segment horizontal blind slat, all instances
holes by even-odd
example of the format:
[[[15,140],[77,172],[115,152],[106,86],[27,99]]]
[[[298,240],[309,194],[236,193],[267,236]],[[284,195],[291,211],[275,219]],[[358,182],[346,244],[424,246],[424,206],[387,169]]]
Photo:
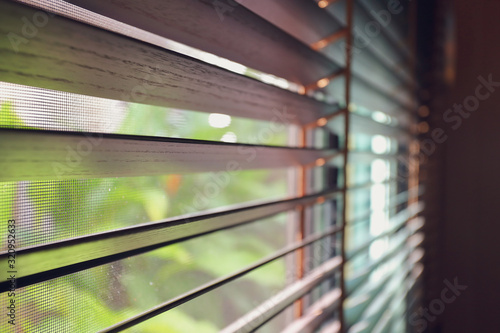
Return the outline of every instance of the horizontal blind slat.
[[[367,242],[360,246],[346,253],[347,260],[350,260],[357,255],[362,252],[367,250],[374,241],[381,238],[392,235],[401,229],[408,222],[419,213],[423,210],[423,205],[422,201],[417,203],[413,204],[400,212],[390,219],[390,223],[391,227],[387,230],[374,237],[370,238]]]
[[[409,154],[400,153],[396,153],[378,154],[372,152],[357,150],[359,151],[350,151],[349,154],[350,154],[349,159],[351,163],[355,163],[364,164],[373,162],[376,159],[394,160],[403,161],[407,161]]]
[[[236,0],[241,4],[257,13],[301,41],[311,46],[341,31],[345,26],[345,9],[342,1],[332,6],[335,15],[329,15],[327,10],[319,8],[315,1],[293,0]],[[383,74],[386,82],[405,84],[411,83],[411,77],[405,68],[396,68],[387,55],[395,51],[391,48],[387,49],[387,44],[374,41],[363,47],[356,48],[352,55],[355,59],[359,56],[369,60],[378,62],[379,66],[376,70]],[[341,38],[321,49],[321,53],[341,65],[345,63],[345,40]],[[360,66],[359,62],[355,61],[350,65],[354,75],[358,77],[370,77],[374,75],[374,71],[366,72],[361,69],[365,66]],[[386,36],[378,36],[373,39],[384,38]],[[364,23],[370,22],[365,19]],[[362,24],[357,27],[363,28]]]
[[[365,7],[358,4],[354,8],[353,25],[356,29],[354,31],[356,39],[353,42],[353,48],[361,52],[368,50],[373,56],[396,74],[408,82],[413,82],[412,70],[409,66],[408,57],[408,51],[401,48],[394,44],[392,40],[384,33],[379,34],[374,38],[368,37],[366,33],[366,27],[370,29],[369,25],[376,20],[367,12]],[[345,3],[341,0],[325,8],[325,9],[331,16],[344,25],[346,24],[346,18]]]
[[[370,209],[360,212],[355,212],[346,220],[347,226],[354,226],[358,223],[363,222],[370,218],[370,216],[381,208],[385,211],[391,210],[397,208],[397,206],[407,203],[409,200],[414,199],[418,200],[419,196],[415,194],[415,196],[411,195],[411,191],[404,191],[392,196],[387,204],[383,207],[376,209]],[[390,184],[389,182],[384,184]]]
[[[336,320],[322,328],[321,329],[318,333],[339,333],[341,328],[341,326],[340,321]]]
[[[370,117],[358,114],[354,112],[349,112],[350,121],[349,134],[358,134],[381,135],[395,138],[402,142],[406,143],[410,142],[411,134],[401,127],[379,122]],[[343,130],[344,123],[337,121],[329,121],[326,126],[334,132],[339,133],[343,133],[344,129]]]
[[[356,293],[360,293],[360,288],[364,287],[373,271],[385,263],[389,262],[397,257],[406,247],[406,243],[403,237],[399,240],[396,246],[392,247],[381,257],[372,263],[363,268],[361,272],[356,273],[356,275],[350,278],[346,283],[346,294],[349,296],[358,297],[360,296],[352,296]],[[361,293],[361,296],[365,295]]]
[[[382,289],[378,290],[378,292],[370,298],[370,303],[358,319],[354,321],[355,323],[348,331],[348,333],[369,333],[374,332],[375,327],[383,316],[388,306],[394,302],[398,287],[403,285],[404,293],[408,292],[412,285],[411,278],[409,283],[407,283],[409,275],[413,270],[407,266],[401,270],[389,279]]]
[[[327,150],[238,144],[210,141],[107,134],[0,129],[0,148],[2,152],[0,159],[0,167],[3,171],[0,177],[0,181],[5,181],[96,178],[103,177],[123,177],[215,171],[234,171],[242,169],[277,168],[311,164],[320,158],[330,158],[338,153],[334,150]]]
[[[385,36],[399,49],[404,53],[406,57],[410,57],[410,44],[408,36],[404,36],[404,24],[407,23],[407,15],[404,14],[408,11],[409,4],[402,3],[398,6],[394,6],[393,4],[389,3],[366,0],[358,0],[359,6],[362,6],[365,12],[370,14],[371,17],[376,20],[375,12],[379,15],[389,14],[389,19],[386,20],[387,24],[381,24],[381,29],[383,29]],[[385,17],[381,17],[382,21]]]
[[[422,273],[416,262],[411,262],[412,253],[405,252],[403,260],[398,266],[404,267],[386,275],[386,278],[374,284],[371,284],[367,292],[356,296],[357,300],[353,298],[349,301],[352,305],[348,306],[347,315],[351,323],[355,323],[349,332],[372,332],[373,328],[381,317],[386,307],[379,304],[382,302],[390,302],[392,296],[397,288],[409,281],[405,288],[404,296],[411,290],[415,279]],[[398,279],[403,282],[397,283]]]
[[[306,276],[289,286],[285,289],[257,307],[254,311],[250,312],[220,331],[222,333],[244,333],[253,332],[278,314],[295,301],[309,292],[316,286],[334,273],[341,265],[341,257],[334,257],[313,270]],[[259,310],[266,309],[266,311]]]
[[[37,10],[24,5],[1,0],[0,9],[4,15],[0,23],[0,51],[2,59],[0,63],[0,77],[2,81],[119,100],[205,112],[225,113],[230,115],[278,122],[301,123],[310,123],[325,115],[338,110],[338,106],[325,103],[225,70],[171,51],[81,23],[57,16],[50,17],[50,23],[40,29],[28,44],[13,45],[8,36],[12,33],[22,37],[23,17],[33,17]],[[285,117],[275,113],[284,110],[288,113]]]
[[[331,317],[332,313],[337,310],[340,304],[341,294],[341,289],[333,289],[325,294],[317,301],[311,305],[303,316],[295,320],[282,331],[282,333],[308,333],[313,332],[326,320]]]
[[[346,301],[349,302],[345,309],[346,319],[352,326],[349,331],[364,331],[368,326],[376,324],[371,320],[378,314],[377,310],[385,307],[379,303],[387,302],[387,298],[391,296],[399,282],[400,281],[404,281],[409,271],[408,267],[404,267],[404,258],[398,260],[399,264],[398,266],[402,266],[403,268],[386,275],[376,283],[371,284],[369,289],[364,295],[360,295],[353,299]],[[407,257],[406,253],[403,257]]]
[[[324,56],[312,50],[307,46],[241,5],[233,5],[229,3],[220,5],[211,0],[186,0],[182,1],[168,0],[144,0],[140,2],[132,0],[116,0],[110,1],[88,0],[70,0],[69,2],[103,15],[153,33],[242,64],[254,69],[279,76],[293,82],[305,85],[312,83],[338,70],[339,66]]]

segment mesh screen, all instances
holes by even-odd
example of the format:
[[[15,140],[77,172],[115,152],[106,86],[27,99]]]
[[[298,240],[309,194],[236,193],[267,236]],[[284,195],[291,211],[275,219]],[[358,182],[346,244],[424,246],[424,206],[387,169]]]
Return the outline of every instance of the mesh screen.
[[[287,197],[286,170],[257,170],[229,174],[230,178],[226,185],[219,183],[215,173],[179,175],[168,175],[156,177],[112,178],[59,181],[0,183],[0,218],[4,221],[15,218],[18,235],[17,246],[24,247],[130,226],[177,216],[249,201],[268,199],[278,199]],[[7,234],[0,234],[1,250],[7,250]],[[240,186],[247,186],[251,183],[254,191],[243,190]],[[218,185],[206,187],[207,184]]]
[[[255,120],[214,113],[210,114],[120,101],[21,85],[4,82],[0,82],[0,127],[67,131],[88,132],[185,138],[216,141],[235,142],[268,145],[286,145],[288,141],[288,133],[292,125],[282,126],[275,126],[272,122]]]
[[[208,235],[132,257],[16,290],[16,301],[18,326],[29,332],[94,332],[139,313],[210,281],[243,268],[285,246],[287,242],[284,230],[286,223],[286,213],[274,217]],[[186,306],[158,318],[152,323],[144,323],[144,327],[163,327],[165,332],[180,325],[179,320],[193,328],[200,326],[196,332],[213,332],[229,323],[285,285],[286,262],[282,259],[246,275],[235,284],[210,293]],[[0,331],[6,331],[10,326],[4,319],[0,324]],[[2,304],[9,302],[4,292],[0,297]],[[218,304],[210,310],[208,304]],[[137,328],[135,332],[150,331]]]

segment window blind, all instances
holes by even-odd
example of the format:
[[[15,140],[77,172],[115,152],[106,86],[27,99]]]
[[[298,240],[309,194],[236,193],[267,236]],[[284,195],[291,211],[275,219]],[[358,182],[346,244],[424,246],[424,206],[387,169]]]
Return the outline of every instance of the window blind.
[[[405,317],[415,305],[422,271],[423,206],[415,156],[418,152],[412,28],[414,12],[407,3],[394,10],[383,3],[360,0],[183,1],[133,0],[0,1],[0,170],[0,215],[7,229],[0,237],[0,267],[9,274],[0,283],[0,298],[8,314],[0,324],[2,331],[65,332],[254,332],[368,332],[411,331]]]

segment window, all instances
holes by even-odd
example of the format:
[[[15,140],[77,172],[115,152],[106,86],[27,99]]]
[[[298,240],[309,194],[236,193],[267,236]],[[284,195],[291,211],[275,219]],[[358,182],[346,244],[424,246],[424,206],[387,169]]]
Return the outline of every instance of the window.
[[[337,332],[404,331],[406,309],[422,268],[418,248],[422,240],[417,166],[409,162],[418,145],[413,132],[415,102],[411,63],[409,7],[389,8],[364,0],[316,1],[158,1],[6,1],[0,1],[1,62],[0,67],[0,216],[6,227],[0,238],[0,266],[9,276],[1,282],[0,302],[10,308],[0,325],[1,331],[80,332],[254,332]]]

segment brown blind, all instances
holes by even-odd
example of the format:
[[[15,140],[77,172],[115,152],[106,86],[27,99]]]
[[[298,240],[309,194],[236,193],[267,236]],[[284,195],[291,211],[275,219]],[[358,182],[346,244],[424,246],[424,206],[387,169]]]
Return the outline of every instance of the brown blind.
[[[423,239],[418,167],[412,158],[417,154],[412,14],[410,4],[390,9],[385,3],[360,0],[236,0],[135,1],[129,0],[14,1],[0,0],[0,216],[6,228],[0,236],[0,267],[16,277],[0,281],[2,306],[16,303],[0,324],[0,331],[61,332],[162,332],[369,332],[404,331],[407,312],[417,292]]]

